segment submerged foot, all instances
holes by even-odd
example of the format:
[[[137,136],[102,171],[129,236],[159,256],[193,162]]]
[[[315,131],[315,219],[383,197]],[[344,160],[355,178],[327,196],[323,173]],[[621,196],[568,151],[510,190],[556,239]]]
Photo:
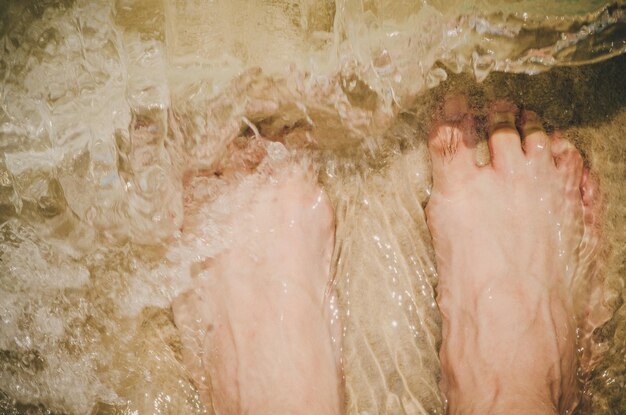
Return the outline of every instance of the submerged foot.
[[[240,192],[245,203],[230,205],[230,248],[206,265],[208,269],[204,276],[196,277],[193,289],[178,297],[173,304],[174,318],[183,340],[183,358],[203,397],[219,414],[341,414],[341,380],[337,345],[333,343],[329,316],[327,312],[329,272],[334,236],[333,212],[327,197],[315,183],[313,175],[302,166],[284,166],[266,176],[259,174],[229,190],[234,193]]]
[[[513,105],[501,101],[493,105],[489,115],[491,164],[479,168],[475,161],[476,131],[473,118],[463,97],[454,97],[445,102],[442,116],[429,141],[433,172],[433,191],[427,207],[428,224],[432,234],[440,278],[437,300],[443,317],[443,339],[440,355],[443,372],[442,389],[448,401],[448,411],[452,414],[540,414],[571,413],[579,399],[579,386],[577,378],[576,331],[577,324],[572,289],[575,278],[589,278],[591,258],[598,241],[598,216],[594,198],[598,188],[584,168],[581,155],[572,144],[558,137],[549,138],[532,112],[519,114]]]

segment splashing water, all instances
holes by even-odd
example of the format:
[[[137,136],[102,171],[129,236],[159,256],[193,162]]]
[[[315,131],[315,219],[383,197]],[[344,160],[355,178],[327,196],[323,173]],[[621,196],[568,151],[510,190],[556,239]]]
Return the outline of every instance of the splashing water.
[[[439,316],[433,296],[437,278],[423,211],[431,182],[424,140],[432,106],[447,89],[463,86],[477,102],[506,94],[524,105],[540,108],[549,126],[565,129],[598,171],[606,198],[605,301],[615,312],[615,318],[595,332],[592,354],[606,356],[588,377],[586,414],[625,412],[626,293],[623,282],[626,157],[622,130],[626,123],[624,57],[612,58],[626,51],[626,5],[622,2],[499,2],[346,0],[194,1],[121,0],[117,1],[7,1],[0,6],[2,97],[0,119],[0,413],[208,413],[181,362],[181,343],[171,315],[170,300],[185,289],[197,265],[225,249],[221,179],[197,173],[211,170],[239,137],[261,135],[284,144],[274,148],[277,158],[286,147],[306,152],[321,166],[320,178],[335,206],[338,227],[334,269],[340,312],[345,323],[343,352],[349,413],[444,413],[438,383]],[[203,225],[194,232],[182,232],[185,201],[202,205]]]

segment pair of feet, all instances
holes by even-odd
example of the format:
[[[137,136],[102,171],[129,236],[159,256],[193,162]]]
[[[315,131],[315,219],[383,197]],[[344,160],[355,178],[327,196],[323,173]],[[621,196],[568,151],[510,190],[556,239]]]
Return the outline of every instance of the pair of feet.
[[[440,279],[437,299],[443,318],[443,340],[440,354],[443,372],[442,386],[451,413],[554,413],[572,410],[578,400],[575,314],[572,289],[575,279],[588,272],[588,259],[597,244],[596,186],[575,147],[559,137],[548,137],[533,113],[518,114],[514,106],[502,102],[494,105],[489,119],[491,164],[478,168],[474,159],[477,136],[473,118],[463,96],[447,99],[429,141],[433,172],[433,190],[427,208],[428,224],[432,234]],[[336,414],[343,412],[340,355],[340,323],[331,315],[330,262],[334,241],[333,208],[307,168],[291,164],[260,175],[245,186],[234,184],[232,192],[248,192],[249,202],[232,207],[230,223],[230,248],[212,261],[205,278],[196,278],[193,288],[173,301],[174,319],[182,334],[183,358],[205,401],[211,402],[217,413],[297,413]]]

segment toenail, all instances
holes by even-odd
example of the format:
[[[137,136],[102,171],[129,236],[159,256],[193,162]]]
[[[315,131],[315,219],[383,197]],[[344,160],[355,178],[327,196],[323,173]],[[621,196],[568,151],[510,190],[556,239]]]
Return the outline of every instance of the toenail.
[[[446,122],[457,122],[462,120],[464,116],[468,113],[468,108],[467,101],[466,97],[462,96],[452,96],[445,99],[443,106],[443,120]]]
[[[490,115],[489,120],[489,134],[492,135],[498,130],[505,129],[511,129],[516,131],[516,118],[514,113],[510,112],[495,112]]]
[[[541,121],[535,112],[527,111],[523,113],[523,117],[520,128],[522,133],[524,137],[526,137],[537,132],[545,132]]]

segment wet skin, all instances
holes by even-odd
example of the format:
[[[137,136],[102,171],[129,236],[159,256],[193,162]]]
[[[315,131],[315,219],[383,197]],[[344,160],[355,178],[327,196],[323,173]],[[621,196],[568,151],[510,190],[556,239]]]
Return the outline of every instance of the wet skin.
[[[331,204],[308,169],[295,165],[271,172],[268,176],[258,175],[244,188],[235,183],[230,192],[253,193],[248,202],[232,206],[230,224],[232,238],[230,248],[208,264],[209,278],[197,278],[192,289],[177,298],[173,304],[175,320],[183,341],[183,359],[199,389],[204,402],[220,414],[341,414],[343,406],[338,344],[333,341],[333,330],[338,331],[338,323],[331,327],[329,313],[329,295],[330,263],[334,241],[334,219]]]
[[[595,184],[583,167],[583,159],[574,146],[561,138],[547,136],[533,113],[518,114],[514,105],[502,102],[492,105],[489,119],[491,163],[480,168],[475,164],[476,126],[463,97],[451,97],[444,103],[440,119],[428,140],[433,168],[433,191],[427,206],[427,221],[433,240],[440,279],[437,300],[443,319],[443,339],[440,354],[443,373],[441,388],[448,400],[448,414],[541,414],[570,413],[580,399],[577,381],[576,330],[571,288],[574,277],[589,267],[581,258],[581,247],[593,250],[591,235],[595,232],[592,194],[596,193]],[[522,141],[516,123],[521,118]]]
[[[475,163],[476,128],[463,96],[447,99],[429,141],[433,172],[433,190],[427,206],[428,225],[432,234],[440,280],[437,300],[443,317],[443,338],[440,354],[443,373],[441,388],[447,399],[449,414],[542,414],[569,413],[580,399],[577,380],[576,329],[572,290],[573,281],[588,276],[598,239],[596,187],[575,147],[561,138],[547,136],[533,113],[519,114],[512,104],[497,103],[491,108],[490,164],[479,168]],[[338,323],[331,326],[328,311],[329,268],[334,239],[333,209],[309,170],[290,165],[257,179],[252,187],[231,186],[230,192],[253,193],[250,202],[231,207],[231,247],[208,264],[210,278],[196,279],[193,288],[173,301],[173,311],[183,342],[183,359],[205,402],[221,414],[253,413],[258,414],[338,414],[343,412]],[[247,163],[236,163],[233,169],[253,174]],[[263,158],[263,149],[251,147],[252,158]],[[521,118],[521,139],[515,123]]]

